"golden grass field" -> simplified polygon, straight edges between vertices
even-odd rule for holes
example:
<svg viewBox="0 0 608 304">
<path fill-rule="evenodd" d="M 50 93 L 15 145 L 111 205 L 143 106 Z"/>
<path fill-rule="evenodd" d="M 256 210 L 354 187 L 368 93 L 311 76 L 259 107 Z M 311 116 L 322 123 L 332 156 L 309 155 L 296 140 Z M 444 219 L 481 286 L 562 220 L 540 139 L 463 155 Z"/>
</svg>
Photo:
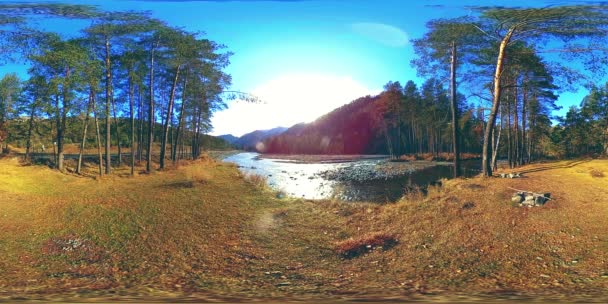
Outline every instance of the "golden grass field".
<svg viewBox="0 0 608 304">
<path fill-rule="evenodd" d="M 245 177 L 232 165 L 205 158 L 162 171 L 130 177 L 118 170 L 116 176 L 93 178 L 60 173 L 43 166 L 24 166 L 15 158 L 0 158 L 0 301 L 35 300 L 129 299 L 133 300 L 202 301 L 283 300 L 388 299 L 441 300 L 538 299 L 573 301 L 608 301 L 608 176 L 608 160 L 586 160 L 536 164 L 521 168 L 524 179 L 462 179 L 445 181 L 442 188 L 431 188 L 427 195 L 412 193 L 395 204 L 347 203 L 325 200 L 278 199 L 259 177 Z M 526 208 L 512 204 L 510 187 L 538 192 L 551 192 L 552 200 L 542 207 Z M 344 255 L 345 247 L 361 246 L 355 255 Z M 384 238 L 395 241 L 382 247 Z"/>
</svg>

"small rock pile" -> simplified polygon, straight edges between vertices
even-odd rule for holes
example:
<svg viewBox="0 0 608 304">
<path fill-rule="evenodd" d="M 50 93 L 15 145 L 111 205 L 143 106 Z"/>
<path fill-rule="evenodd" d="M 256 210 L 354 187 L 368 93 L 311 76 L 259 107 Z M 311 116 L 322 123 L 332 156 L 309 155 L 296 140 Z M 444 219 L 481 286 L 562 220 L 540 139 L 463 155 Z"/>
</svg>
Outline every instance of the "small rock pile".
<svg viewBox="0 0 608 304">
<path fill-rule="evenodd" d="M 538 193 L 526 192 L 520 191 L 522 192 L 516 192 L 512 197 L 511 201 L 520 205 L 518 206 L 525 206 L 530 207 L 541 206 L 545 204 L 550 198 L 551 193 Z"/>
<path fill-rule="evenodd" d="M 521 173 L 520 173 L 514 172 L 516 173 L 500 173 L 499 176 L 501 178 L 520 178 L 522 177 Z"/>
</svg>

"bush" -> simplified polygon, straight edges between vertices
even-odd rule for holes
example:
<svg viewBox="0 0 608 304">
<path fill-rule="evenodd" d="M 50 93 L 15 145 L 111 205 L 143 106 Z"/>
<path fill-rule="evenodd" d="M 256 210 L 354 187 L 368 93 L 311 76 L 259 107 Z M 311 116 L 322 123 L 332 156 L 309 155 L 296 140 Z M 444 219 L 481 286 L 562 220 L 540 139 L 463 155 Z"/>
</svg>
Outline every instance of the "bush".
<svg viewBox="0 0 608 304">
<path fill-rule="evenodd" d="M 441 152 L 436 154 L 432 153 L 427 153 L 405 154 L 399 157 L 400 160 L 409 161 L 421 160 L 430 161 L 453 161 L 454 157 L 452 153 Z M 481 155 L 469 153 L 461 153 L 460 156 L 461 160 L 479 159 Z"/>
<path fill-rule="evenodd" d="M 251 184 L 258 188 L 262 188 L 266 187 L 267 183 L 267 178 L 264 176 L 257 174 L 248 174 L 246 175 L 245 176 L 245 180 Z"/>
<path fill-rule="evenodd" d="M 590 172 L 591 176 L 595 178 L 601 178 L 605 177 L 604 173 L 601 171 L 594 169 L 593 168 Z"/>
</svg>

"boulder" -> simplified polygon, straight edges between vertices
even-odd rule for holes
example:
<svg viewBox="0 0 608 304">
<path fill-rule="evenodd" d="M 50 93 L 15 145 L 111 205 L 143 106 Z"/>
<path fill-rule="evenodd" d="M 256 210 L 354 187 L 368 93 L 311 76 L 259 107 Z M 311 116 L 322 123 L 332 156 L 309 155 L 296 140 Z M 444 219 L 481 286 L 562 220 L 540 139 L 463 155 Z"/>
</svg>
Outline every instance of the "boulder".
<svg viewBox="0 0 608 304">
<path fill-rule="evenodd" d="M 524 200 L 524 198 L 523 193 L 519 192 L 513 195 L 511 199 L 512 201 L 513 202 L 518 204 L 523 202 Z"/>
<path fill-rule="evenodd" d="M 532 207 L 535 206 L 535 201 L 532 197 L 532 199 L 528 199 L 524 200 L 521 204 L 524 206 Z"/>
<path fill-rule="evenodd" d="M 542 193 L 542 195 L 539 195 L 535 196 L 535 205 L 538 206 L 544 205 L 548 200 L 549 199 L 551 194 L 549 193 Z"/>
<path fill-rule="evenodd" d="M 543 193 L 521 192 L 516 192 L 512 197 L 512 202 L 521 204 L 519 206 L 526 206 L 530 207 L 537 206 L 541 206 L 545 204 L 550 198 L 551 193 Z"/>
</svg>

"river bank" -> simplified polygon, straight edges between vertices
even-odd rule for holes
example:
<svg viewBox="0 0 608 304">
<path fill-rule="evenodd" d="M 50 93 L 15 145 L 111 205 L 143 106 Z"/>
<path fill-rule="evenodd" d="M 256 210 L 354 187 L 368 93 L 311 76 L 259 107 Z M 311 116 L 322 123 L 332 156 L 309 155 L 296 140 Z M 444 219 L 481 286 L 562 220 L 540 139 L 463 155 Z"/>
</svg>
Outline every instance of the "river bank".
<svg viewBox="0 0 608 304">
<path fill-rule="evenodd" d="M 363 162 L 355 164 L 351 164 L 331 170 L 320 172 L 319 175 L 329 180 L 333 180 L 345 182 L 357 182 L 361 183 L 380 180 L 386 180 L 410 176 L 422 170 L 439 166 L 452 166 L 447 162 L 421 161 L 395 162 L 384 159 L 379 161 L 371 162 Z"/>
<path fill-rule="evenodd" d="M 230 155 L 224 161 L 235 163 L 244 174 L 261 176 L 266 179 L 272 188 L 294 198 L 315 199 L 329 199 L 334 198 L 345 201 L 362 201 L 382 203 L 396 201 L 407 191 L 416 188 L 424 188 L 440 179 L 453 176 L 448 163 L 427 161 L 393 162 L 382 156 L 372 155 L 349 155 L 345 156 L 333 155 L 307 155 L 303 156 L 297 155 L 267 155 L 247 152 Z"/>
<path fill-rule="evenodd" d="M 334 198 L 345 201 L 361 201 L 383 203 L 396 201 L 409 191 L 417 189 L 424 189 L 444 178 L 452 178 L 453 174 L 452 164 L 448 162 L 417 160 L 407 161 L 394 161 L 385 156 L 373 155 L 272 155 L 247 152 L 234 154 L 223 160 L 235 163 L 242 172 L 261 176 L 266 179 L 271 187 L 293 197 L 309 199 L 321 199 Z M 466 178 L 478 174 L 479 161 L 462 161 L 464 171 Z"/>
<path fill-rule="evenodd" d="M 493 300 L 608 301 L 608 241 L 606 237 L 608 206 L 602 198 L 608 196 L 608 161 L 562 162 L 522 167 L 523 179 L 478 178 L 449 180 L 440 187 L 430 187 L 426 196 L 416 191 L 393 204 L 346 203 L 334 200 L 280 199 L 259 180 L 245 177 L 232 165 L 205 158 L 152 174 L 128 178 L 112 177 L 96 180 L 61 174 L 42 166 L 23 166 L 15 159 L 0 158 L 0 301 L 33 300 L 91 301 L 102 299 L 129 299 L 133 301 L 212 301 L 237 302 L 250 301 L 277 302 L 301 300 L 310 302 L 347 301 L 489 301 Z M 552 193 L 550 202 L 543 207 L 523 208 L 510 202 L 510 188 Z M 355 254 L 344 255 L 344 247 L 356 249 Z M 372 240 L 386 240 L 391 242 L 367 244 Z"/>
<path fill-rule="evenodd" d="M 363 160 L 372 160 L 387 159 L 391 156 L 387 155 L 319 155 L 297 154 L 260 154 L 256 157 L 259 159 L 267 159 L 280 160 L 287 161 L 295 163 L 338 163 L 351 162 Z"/>
</svg>

